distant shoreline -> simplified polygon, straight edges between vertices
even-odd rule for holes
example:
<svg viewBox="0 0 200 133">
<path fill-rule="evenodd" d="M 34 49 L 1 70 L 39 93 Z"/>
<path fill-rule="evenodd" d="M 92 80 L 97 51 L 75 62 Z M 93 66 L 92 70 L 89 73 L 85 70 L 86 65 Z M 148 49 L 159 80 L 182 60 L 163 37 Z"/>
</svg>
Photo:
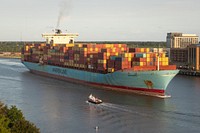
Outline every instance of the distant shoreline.
<svg viewBox="0 0 200 133">
<path fill-rule="evenodd" d="M 1 52 L 0 54 L 0 58 L 7 58 L 20 59 L 21 57 L 21 53 L 17 52 Z"/>
<path fill-rule="evenodd" d="M 17 57 L 7 56 L 0 56 L 0 59 L 21 59 L 21 57 Z"/>
</svg>

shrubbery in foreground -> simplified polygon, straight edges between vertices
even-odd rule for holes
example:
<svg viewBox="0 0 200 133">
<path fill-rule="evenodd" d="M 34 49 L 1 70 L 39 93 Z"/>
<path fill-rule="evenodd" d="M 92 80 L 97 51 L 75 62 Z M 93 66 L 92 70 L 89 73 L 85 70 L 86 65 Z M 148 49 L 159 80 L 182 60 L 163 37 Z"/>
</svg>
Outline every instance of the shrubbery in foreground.
<svg viewBox="0 0 200 133">
<path fill-rule="evenodd" d="M 0 133 L 38 133 L 40 132 L 38 128 L 32 123 L 26 120 L 21 111 L 22 110 L 17 109 L 16 106 L 12 106 L 9 108 L 0 102 Z"/>
</svg>

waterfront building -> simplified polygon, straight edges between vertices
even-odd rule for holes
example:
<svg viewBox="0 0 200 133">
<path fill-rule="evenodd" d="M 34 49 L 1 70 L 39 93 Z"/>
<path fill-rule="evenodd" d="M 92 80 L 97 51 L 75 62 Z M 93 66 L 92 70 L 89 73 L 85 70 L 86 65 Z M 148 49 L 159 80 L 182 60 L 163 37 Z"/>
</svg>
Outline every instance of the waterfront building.
<svg viewBox="0 0 200 133">
<path fill-rule="evenodd" d="M 195 45 L 190 45 L 188 48 L 188 63 L 189 67 L 197 71 L 199 71 L 200 69 L 200 44 L 193 44 Z"/>
<path fill-rule="evenodd" d="M 170 61 L 178 66 L 184 66 L 188 64 L 188 48 L 171 48 L 170 51 Z"/>
<path fill-rule="evenodd" d="M 186 34 L 175 32 L 170 32 L 172 33 L 167 33 L 166 42 L 167 40 L 167 48 L 170 48 L 169 57 L 171 62 L 177 65 L 177 66 L 181 66 L 188 65 L 188 46 L 192 45 L 193 44 L 198 44 L 199 42 L 198 36 L 195 34 Z"/>
<path fill-rule="evenodd" d="M 197 44 L 199 43 L 198 36 L 195 34 L 186 34 L 175 32 L 171 32 L 173 33 L 167 33 L 166 42 L 167 40 L 167 48 L 185 48 L 190 45 L 193 44 Z"/>
</svg>

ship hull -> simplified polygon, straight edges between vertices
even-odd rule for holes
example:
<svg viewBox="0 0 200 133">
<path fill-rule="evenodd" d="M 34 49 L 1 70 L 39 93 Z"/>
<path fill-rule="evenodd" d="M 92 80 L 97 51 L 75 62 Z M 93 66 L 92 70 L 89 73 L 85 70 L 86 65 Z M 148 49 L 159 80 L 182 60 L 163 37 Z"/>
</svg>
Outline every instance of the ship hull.
<svg viewBox="0 0 200 133">
<path fill-rule="evenodd" d="M 101 88 L 106 88 L 114 90 L 121 91 L 132 92 L 147 95 L 161 97 L 165 98 L 163 97 L 167 96 L 165 95 L 166 89 L 169 83 L 174 77 L 178 72 L 178 70 L 173 70 L 151 71 L 144 71 L 136 72 L 130 69 L 117 71 L 116 72 L 104 74 L 81 70 L 71 68 L 67 68 L 49 65 L 39 65 L 38 63 L 26 62 L 24 60 L 23 64 L 32 72 L 41 75 L 55 78 L 68 81 L 79 83 L 92 85 L 97 86 Z"/>
</svg>

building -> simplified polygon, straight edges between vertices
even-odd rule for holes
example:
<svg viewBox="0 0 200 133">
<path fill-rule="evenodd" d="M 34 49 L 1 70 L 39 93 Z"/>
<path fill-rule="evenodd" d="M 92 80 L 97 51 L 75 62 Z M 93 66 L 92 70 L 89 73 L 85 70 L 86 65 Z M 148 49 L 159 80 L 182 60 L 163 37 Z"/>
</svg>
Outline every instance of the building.
<svg viewBox="0 0 200 133">
<path fill-rule="evenodd" d="M 193 69 L 194 70 L 199 71 L 200 69 L 200 44 L 195 44 L 197 45 L 193 44 L 195 45 L 190 45 L 188 48 L 188 63 L 189 67 Z"/>
<path fill-rule="evenodd" d="M 172 63 L 177 65 L 178 66 L 186 66 L 188 63 L 188 48 L 171 48 L 170 51 L 170 62 L 172 62 Z"/>
<path fill-rule="evenodd" d="M 197 44 L 199 43 L 198 36 L 195 34 L 187 34 L 172 32 L 174 33 L 167 33 L 166 42 L 167 40 L 167 48 L 185 48 L 190 45 L 193 44 Z"/>
<path fill-rule="evenodd" d="M 171 63 L 172 61 L 172 63 L 177 65 L 178 66 L 183 66 L 188 65 L 188 46 L 192 45 L 193 44 L 197 44 L 199 43 L 198 36 L 195 34 L 186 34 L 175 32 L 171 32 L 173 33 L 167 33 L 166 42 L 167 40 L 167 48 L 170 48 L 169 56 L 170 60 Z"/>
</svg>

